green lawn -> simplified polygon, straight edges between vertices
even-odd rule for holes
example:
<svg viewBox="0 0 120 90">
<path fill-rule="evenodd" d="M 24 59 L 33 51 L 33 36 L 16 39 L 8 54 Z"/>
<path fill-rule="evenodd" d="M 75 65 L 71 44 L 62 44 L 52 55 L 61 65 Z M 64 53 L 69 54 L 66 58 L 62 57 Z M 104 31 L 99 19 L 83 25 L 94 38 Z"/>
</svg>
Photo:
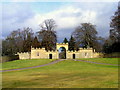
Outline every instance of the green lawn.
<svg viewBox="0 0 120 90">
<path fill-rule="evenodd" d="M 19 68 L 29 67 L 34 66 L 40 65 L 44 64 L 49 63 L 54 60 L 56 59 L 51 59 L 53 60 L 49 59 L 30 59 L 32 60 L 27 59 L 25 60 L 17 60 L 9 62 L 0 63 L 1 65 L 2 63 L 2 70 L 12 69 Z"/>
<path fill-rule="evenodd" d="M 3 84 L 2 82 L 3 88 L 117 88 L 118 86 L 118 67 L 116 66 L 105 65 L 95 64 L 83 62 L 77 61 L 66 60 L 55 64 L 48 66 L 38 68 L 23 70 L 18 71 L 4 72 L 2 73 L 3 77 Z M 13 63 L 11 62 L 10 62 L 11 64 Z M 36 63 L 34 62 L 33 62 L 31 63 Z M 21 63 L 18 64 L 21 65 Z"/>
<path fill-rule="evenodd" d="M 114 64 L 118 64 L 118 58 L 80 58 L 82 59 L 77 59 L 80 60 L 90 61 L 94 62 L 101 63 Z"/>
</svg>

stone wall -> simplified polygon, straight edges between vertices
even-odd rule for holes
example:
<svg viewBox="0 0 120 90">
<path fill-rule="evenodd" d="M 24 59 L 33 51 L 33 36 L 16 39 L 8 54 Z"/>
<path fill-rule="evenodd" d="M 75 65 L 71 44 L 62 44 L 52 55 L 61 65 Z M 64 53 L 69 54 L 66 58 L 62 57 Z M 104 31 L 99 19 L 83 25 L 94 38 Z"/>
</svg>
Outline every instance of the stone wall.
<svg viewBox="0 0 120 90">
<path fill-rule="evenodd" d="M 79 58 L 79 54 L 81 54 L 77 51 L 67 51 L 66 56 L 66 58 L 71 59 L 73 59 L 73 53 L 75 56 L 75 58 Z"/>
<path fill-rule="evenodd" d="M 42 58 L 46 59 L 50 59 L 50 56 L 48 55 L 52 54 L 52 59 L 57 59 L 58 57 L 58 51 L 46 51 L 45 48 L 35 48 L 37 49 L 33 48 L 31 50 L 31 59 L 42 59 Z"/>
<path fill-rule="evenodd" d="M 31 48 L 31 59 L 38 59 L 43 58 L 47 58 L 47 54 L 46 53 L 45 48 L 38 48 L 34 49 L 36 48 Z"/>
<path fill-rule="evenodd" d="M 93 58 L 93 53 L 94 53 L 92 48 L 86 48 L 88 49 L 84 48 L 81 48 L 79 49 L 80 55 L 79 59 L 80 58 Z"/>
<path fill-rule="evenodd" d="M 19 54 L 19 59 L 31 59 L 30 54 L 31 53 L 25 52 L 23 53 L 17 53 L 18 56 Z"/>
<path fill-rule="evenodd" d="M 75 58 L 94 58 L 94 54 L 96 53 L 94 53 L 92 48 L 86 48 L 88 49 L 84 48 L 80 48 L 79 51 L 67 51 L 67 58 L 73 59 L 73 54 L 75 54 Z M 96 57 L 98 56 L 96 55 L 95 55 Z"/>
<path fill-rule="evenodd" d="M 50 59 L 49 55 L 52 54 L 52 59 L 58 59 L 59 57 L 59 53 L 56 49 L 56 51 L 50 51 L 46 52 L 47 54 L 48 59 Z"/>
<path fill-rule="evenodd" d="M 57 49 L 54 51 L 46 51 L 45 48 L 31 48 L 31 52 L 29 53 L 18 53 L 20 59 L 59 59 L 59 51 L 58 51 L 60 47 L 64 47 L 66 50 L 66 59 L 81 58 L 96 58 L 100 57 L 100 53 L 93 52 L 95 51 L 91 48 L 79 48 L 79 51 L 69 51 L 68 48 L 68 43 L 64 44 L 66 43 L 62 43 L 58 44 L 57 42 L 56 46 L 57 44 Z"/>
</svg>

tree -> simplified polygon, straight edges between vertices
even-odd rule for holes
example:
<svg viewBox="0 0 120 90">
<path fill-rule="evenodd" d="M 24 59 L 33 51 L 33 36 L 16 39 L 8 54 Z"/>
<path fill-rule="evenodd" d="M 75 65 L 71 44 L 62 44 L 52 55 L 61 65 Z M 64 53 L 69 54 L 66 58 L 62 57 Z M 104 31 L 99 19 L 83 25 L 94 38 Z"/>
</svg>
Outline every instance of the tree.
<svg viewBox="0 0 120 90">
<path fill-rule="evenodd" d="M 67 38 L 64 38 L 63 43 L 68 43 L 68 42 Z"/>
<path fill-rule="evenodd" d="M 70 52 L 72 49 L 74 51 L 76 47 L 75 44 L 75 39 L 71 36 L 70 40 L 69 41 L 69 48 Z"/>
<path fill-rule="evenodd" d="M 114 15 L 113 17 L 112 15 L 110 26 L 111 30 L 110 28 L 110 37 L 114 44 L 114 42 L 120 42 L 120 1 L 118 4 L 118 8 Z"/>
<path fill-rule="evenodd" d="M 16 46 L 15 42 L 14 44 L 14 39 L 10 38 L 9 38 L 5 40 L 2 40 L 2 56 L 7 55 L 12 55 L 16 53 L 17 52 L 17 48 L 15 48 Z"/>
<path fill-rule="evenodd" d="M 40 43 L 37 38 L 36 35 L 32 43 L 32 47 L 37 48 L 41 47 Z"/>
<path fill-rule="evenodd" d="M 31 50 L 32 42 L 34 37 L 33 36 L 34 33 L 33 33 L 32 29 L 28 27 L 29 28 L 24 28 L 21 34 L 22 34 L 23 40 L 23 51 L 26 52 L 30 52 Z"/>
<path fill-rule="evenodd" d="M 119 52 L 120 52 L 120 1 L 118 4 L 118 8 L 114 15 L 115 16 L 112 16 L 110 24 L 110 34 L 108 39 L 106 40 L 107 42 L 106 41 L 103 47 L 104 49 L 102 50 L 106 53 Z"/>
<path fill-rule="evenodd" d="M 56 46 L 55 48 L 57 40 L 57 35 L 55 30 L 56 26 L 55 21 L 52 19 L 48 19 L 44 21 L 40 26 L 41 28 L 39 32 L 38 33 L 39 41 L 40 39 L 42 47 L 45 47 L 46 50 L 55 50 Z"/>
<path fill-rule="evenodd" d="M 15 30 L 10 33 L 10 35 L 8 35 L 6 39 L 1 42 L 3 42 L 2 45 L 3 46 L 2 49 L 3 55 L 13 55 L 17 53 L 18 52 L 26 52 L 30 51 L 31 47 L 31 45 L 33 38 L 33 34 L 32 29 L 28 27 L 29 28 L 24 28 L 23 30 L 21 29 Z"/>
<path fill-rule="evenodd" d="M 42 24 L 40 24 L 41 31 L 42 30 L 46 30 L 55 31 L 56 26 L 57 26 L 55 21 L 52 19 L 47 19 L 45 20 L 44 20 Z"/>
<path fill-rule="evenodd" d="M 104 43 L 103 46 L 103 52 L 105 53 L 109 53 L 110 50 L 108 50 L 110 46 L 111 39 L 110 38 L 106 38 Z"/>
<path fill-rule="evenodd" d="M 97 37 L 95 43 L 94 41 L 94 46 L 93 46 L 96 52 L 103 52 L 103 46 L 105 42 L 105 39 L 102 37 Z"/>
<path fill-rule="evenodd" d="M 11 32 L 9 36 L 8 35 L 6 39 L 2 41 L 2 53 L 3 51 L 2 55 L 12 55 L 16 53 L 20 50 L 19 47 L 19 43 L 21 40 L 20 39 L 20 35 L 19 34 L 20 30 L 18 29 L 19 30 L 15 30 Z M 18 38 L 19 36 L 19 40 Z M 19 42 L 18 43 L 18 41 L 19 41 Z"/>
<path fill-rule="evenodd" d="M 93 47 L 94 49 L 94 43 L 96 42 L 97 36 L 97 32 L 94 24 L 93 26 L 91 23 L 82 23 L 81 25 L 76 28 L 72 35 L 73 35 L 73 36 L 78 44 L 80 44 L 81 47 L 83 47 L 87 48 L 89 45 L 89 47 Z"/>
</svg>

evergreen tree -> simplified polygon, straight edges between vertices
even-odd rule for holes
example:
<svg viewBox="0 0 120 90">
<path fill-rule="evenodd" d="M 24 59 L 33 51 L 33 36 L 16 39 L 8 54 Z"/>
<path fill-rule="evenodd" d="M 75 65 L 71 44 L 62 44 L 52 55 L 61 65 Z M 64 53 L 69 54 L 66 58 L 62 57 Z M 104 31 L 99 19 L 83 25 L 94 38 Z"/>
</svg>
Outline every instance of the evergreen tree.
<svg viewBox="0 0 120 90">
<path fill-rule="evenodd" d="M 23 48 L 24 52 L 30 52 L 31 51 L 32 41 L 31 37 L 29 35 L 26 40 L 24 40 L 23 44 Z"/>
<path fill-rule="evenodd" d="M 67 38 L 64 38 L 63 43 L 68 43 L 68 42 Z"/>
<path fill-rule="evenodd" d="M 36 48 L 40 48 L 41 47 L 40 43 L 37 38 L 36 35 L 32 43 L 32 47 Z"/>
<path fill-rule="evenodd" d="M 70 40 L 69 41 L 69 48 L 70 52 L 72 49 L 74 52 L 75 48 L 75 39 L 71 36 Z"/>
<path fill-rule="evenodd" d="M 23 52 L 30 52 L 31 50 L 32 43 L 33 39 L 33 34 L 32 29 L 28 27 L 29 28 L 24 28 L 24 30 L 22 32 L 24 40 L 23 41 Z"/>
</svg>

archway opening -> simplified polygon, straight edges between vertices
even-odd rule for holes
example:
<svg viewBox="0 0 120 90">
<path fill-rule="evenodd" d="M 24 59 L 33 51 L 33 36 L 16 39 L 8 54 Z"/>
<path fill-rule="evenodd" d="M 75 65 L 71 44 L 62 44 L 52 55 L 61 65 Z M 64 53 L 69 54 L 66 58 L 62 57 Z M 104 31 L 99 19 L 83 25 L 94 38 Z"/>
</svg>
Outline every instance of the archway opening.
<svg viewBox="0 0 120 90">
<path fill-rule="evenodd" d="M 59 59 L 66 59 L 66 49 L 64 47 L 60 47 L 59 50 Z"/>
</svg>

